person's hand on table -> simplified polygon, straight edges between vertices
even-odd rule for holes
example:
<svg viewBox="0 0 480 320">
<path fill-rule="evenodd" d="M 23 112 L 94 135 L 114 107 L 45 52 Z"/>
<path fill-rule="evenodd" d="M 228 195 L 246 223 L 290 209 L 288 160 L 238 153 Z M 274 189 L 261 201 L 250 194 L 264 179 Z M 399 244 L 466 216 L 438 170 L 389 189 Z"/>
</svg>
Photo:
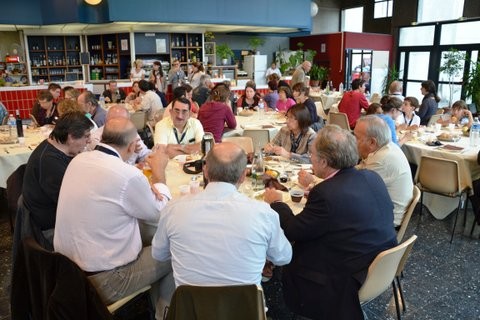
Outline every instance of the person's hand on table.
<svg viewBox="0 0 480 320">
<path fill-rule="evenodd" d="M 274 148 L 275 146 L 271 143 L 270 142 L 268 143 L 264 146 L 264 151 L 267 153 L 274 153 Z"/>
<path fill-rule="evenodd" d="M 269 204 L 274 203 L 272 202 L 282 201 L 282 197 L 283 199 L 281 192 L 276 190 L 275 188 L 266 188 L 264 194 L 264 201 Z"/>
<path fill-rule="evenodd" d="M 314 180 L 313 175 L 303 169 L 299 171 L 298 176 L 298 181 L 303 187 L 307 188 L 310 184 L 314 182 Z"/>
<path fill-rule="evenodd" d="M 281 156 L 285 158 L 290 159 L 290 152 L 289 152 L 282 147 L 280 146 L 274 146 L 274 148 L 273 149 L 275 154 Z"/>
<path fill-rule="evenodd" d="M 106 98 L 105 96 L 105 101 L 106 103 L 110 103 L 111 101 L 111 99 L 107 96 Z"/>
</svg>

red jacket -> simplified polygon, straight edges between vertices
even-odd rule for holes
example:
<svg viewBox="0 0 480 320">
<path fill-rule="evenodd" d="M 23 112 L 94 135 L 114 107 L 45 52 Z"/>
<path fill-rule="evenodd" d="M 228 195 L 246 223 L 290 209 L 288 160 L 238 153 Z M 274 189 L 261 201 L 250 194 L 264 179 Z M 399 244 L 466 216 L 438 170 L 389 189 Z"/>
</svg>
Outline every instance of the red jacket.
<svg viewBox="0 0 480 320">
<path fill-rule="evenodd" d="M 362 108 L 367 110 L 369 103 L 364 94 L 358 91 L 353 91 L 353 90 L 344 93 L 343 97 L 338 106 L 339 111 L 347 114 L 350 128 L 354 129 L 356 122 L 360 116 Z"/>
</svg>

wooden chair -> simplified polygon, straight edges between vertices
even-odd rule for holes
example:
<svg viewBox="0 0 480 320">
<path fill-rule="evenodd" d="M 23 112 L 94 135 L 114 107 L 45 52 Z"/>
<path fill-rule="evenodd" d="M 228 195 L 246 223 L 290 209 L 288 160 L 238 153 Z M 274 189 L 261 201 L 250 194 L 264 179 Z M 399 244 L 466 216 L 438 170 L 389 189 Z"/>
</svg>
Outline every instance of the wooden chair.
<svg viewBox="0 0 480 320">
<path fill-rule="evenodd" d="M 344 129 L 350 131 L 350 127 L 349 125 L 348 118 L 347 114 L 340 112 L 329 112 L 328 116 L 329 120 L 328 119 L 328 124 L 335 124 Z"/>
<path fill-rule="evenodd" d="M 421 193 L 419 188 L 415 185 L 413 188 L 413 196 L 411 201 L 403 218 L 401 223 L 400 228 L 397 233 L 397 242 L 400 243 L 402 242 L 404 235 L 414 210 L 420 198 Z"/>
<path fill-rule="evenodd" d="M 222 139 L 222 142 L 231 142 L 237 145 L 243 149 L 247 154 L 249 153 L 253 153 L 254 151 L 254 147 L 252 138 L 247 136 L 243 137 L 239 136 L 240 137 L 226 137 Z"/>
<path fill-rule="evenodd" d="M 459 212 L 462 205 L 462 195 L 467 194 L 468 188 L 461 189 L 459 168 L 457 161 L 426 156 L 422 156 L 421 158 L 419 167 L 416 174 L 415 183 L 422 192 L 420 199 L 421 205 L 420 215 L 422 214 L 423 208 L 423 195 L 425 192 L 453 198 L 458 198 L 459 200 L 455 216 L 455 219 L 451 235 L 450 243 L 452 243 L 454 234 Z M 468 200 L 465 203 L 465 219 L 466 217 Z"/>
<path fill-rule="evenodd" d="M 374 299 L 387 290 L 391 283 L 394 291 L 394 297 L 398 319 L 400 320 L 401 318 L 398 300 L 394 280 L 403 257 L 408 248 L 411 247 L 417 238 L 414 234 L 411 238 L 393 248 L 383 251 L 377 255 L 368 268 L 368 273 L 365 281 L 359 291 L 359 299 L 361 304 L 364 304 Z"/>
<path fill-rule="evenodd" d="M 253 144 L 254 144 L 254 148 L 258 146 L 262 149 L 266 144 L 270 142 L 270 134 L 268 129 L 245 129 L 243 132 L 243 136 L 252 138 Z"/>
<path fill-rule="evenodd" d="M 266 320 L 264 298 L 262 289 L 253 284 L 252 285 L 218 286 L 217 287 L 211 286 L 207 287 L 182 285 L 177 288 L 173 296 L 165 319 L 169 320 L 186 319 L 218 319 L 241 320 L 247 319 L 252 320 Z"/>
<path fill-rule="evenodd" d="M 325 120 L 328 119 L 328 118 L 324 110 L 322 101 L 316 101 L 315 104 L 318 116 Z"/>
</svg>

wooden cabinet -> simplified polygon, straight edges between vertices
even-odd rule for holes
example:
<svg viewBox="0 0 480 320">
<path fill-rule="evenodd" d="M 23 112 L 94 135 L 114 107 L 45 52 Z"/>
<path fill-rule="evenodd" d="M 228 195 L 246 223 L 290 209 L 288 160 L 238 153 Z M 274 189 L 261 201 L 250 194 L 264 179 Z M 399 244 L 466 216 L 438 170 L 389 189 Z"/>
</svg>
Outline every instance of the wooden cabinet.
<svg viewBox="0 0 480 320">
<path fill-rule="evenodd" d="M 87 47 L 90 54 L 90 65 L 89 63 L 90 80 L 104 80 L 128 78 L 127 69 L 128 71 L 130 65 L 129 34 L 125 33 L 126 34 L 115 34 L 93 35 L 87 36 Z"/>
<path fill-rule="evenodd" d="M 171 61 L 176 59 L 180 61 L 181 66 L 186 72 L 188 68 L 188 64 L 197 61 L 203 61 L 203 51 L 202 34 L 171 33 L 170 36 L 170 57 Z"/>
<path fill-rule="evenodd" d="M 204 63 L 205 65 L 212 66 L 216 65 L 216 46 L 215 42 L 205 42 L 204 48 L 205 50 L 205 55 L 204 53 L 205 58 Z"/>
<path fill-rule="evenodd" d="M 0 75 L 7 74 L 5 78 L 3 78 L 6 82 L 10 82 L 15 85 L 17 84 L 28 85 L 28 79 L 27 68 L 26 63 L 18 62 L 0 62 Z"/>
<path fill-rule="evenodd" d="M 29 57 L 32 82 L 35 83 L 42 79 L 49 82 L 54 82 L 74 80 L 83 80 L 82 68 L 80 61 L 80 36 L 27 36 Z"/>
</svg>

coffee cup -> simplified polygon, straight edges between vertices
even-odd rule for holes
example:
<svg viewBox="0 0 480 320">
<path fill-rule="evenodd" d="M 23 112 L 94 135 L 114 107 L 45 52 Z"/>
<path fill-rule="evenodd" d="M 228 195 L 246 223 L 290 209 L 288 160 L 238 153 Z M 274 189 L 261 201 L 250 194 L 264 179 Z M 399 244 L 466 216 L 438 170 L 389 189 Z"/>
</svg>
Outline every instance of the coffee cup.
<svg viewBox="0 0 480 320">
<path fill-rule="evenodd" d="M 291 192 L 290 193 L 291 199 L 293 202 L 297 202 L 297 203 L 301 201 L 301 200 L 304 195 L 304 191 L 302 190 L 297 189 L 293 189 L 289 191 Z"/>
</svg>

